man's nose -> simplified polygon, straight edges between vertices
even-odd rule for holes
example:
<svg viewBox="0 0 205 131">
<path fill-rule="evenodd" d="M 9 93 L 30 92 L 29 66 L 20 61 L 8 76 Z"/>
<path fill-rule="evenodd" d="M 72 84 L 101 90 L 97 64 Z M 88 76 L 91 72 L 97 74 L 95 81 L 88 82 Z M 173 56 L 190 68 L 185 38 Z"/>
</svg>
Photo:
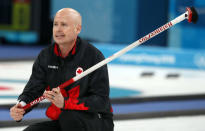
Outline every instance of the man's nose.
<svg viewBox="0 0 205 131">
<path fill-rule="evenodd" d="M 59 31 L 57 32 L 62 31 L 62 25 L 61 27 L 60 25 L 56 27 L 56 31 Z"/>
</svg>

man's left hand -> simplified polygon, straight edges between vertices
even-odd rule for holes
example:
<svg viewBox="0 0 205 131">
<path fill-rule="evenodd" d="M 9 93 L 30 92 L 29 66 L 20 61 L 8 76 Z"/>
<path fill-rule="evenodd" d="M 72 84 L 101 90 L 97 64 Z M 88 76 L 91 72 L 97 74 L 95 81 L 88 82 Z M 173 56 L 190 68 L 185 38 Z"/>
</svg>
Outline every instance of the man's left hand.
<svg viewBox="0 0 205 131">
<path fill-rule="evenodd" d="M 50 91 L 45 91 L 43 95 L 44 95 L 45 98 L 57 106 L 57 107 L 62 108 L 63 108 L 64 104 L 64 97 L 62 95 L 59 87 L 55 88 L 54 88 Z"/>
</svg>

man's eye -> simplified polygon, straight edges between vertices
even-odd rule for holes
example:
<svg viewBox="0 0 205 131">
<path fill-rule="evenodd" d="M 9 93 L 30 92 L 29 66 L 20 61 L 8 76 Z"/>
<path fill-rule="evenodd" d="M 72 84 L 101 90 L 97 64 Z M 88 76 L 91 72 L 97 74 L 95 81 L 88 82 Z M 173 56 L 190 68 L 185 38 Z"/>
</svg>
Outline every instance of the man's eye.
<svg viewBox="0 0 205 131">
<path fill-rule="evenodd" d="M 56 26 L 59 24 L 55 23 L 52 25 Z"/>
<path fill-rule="evenodd" d="M 62 24 L 62 26 L 67 26 L 67 24 Z"/>
</svg>

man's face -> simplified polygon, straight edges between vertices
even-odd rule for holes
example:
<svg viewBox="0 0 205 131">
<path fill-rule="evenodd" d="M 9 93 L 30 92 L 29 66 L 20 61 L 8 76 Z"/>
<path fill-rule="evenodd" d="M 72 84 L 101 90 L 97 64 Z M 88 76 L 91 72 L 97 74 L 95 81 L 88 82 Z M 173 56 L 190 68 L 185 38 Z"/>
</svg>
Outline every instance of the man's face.
<svg viewBox="0 0 205 131">
<path fill-rule="evenodd" d="M 54 19 L 53 28 L 53 37 L 56 43 L 60 45 L 67 44 L 68 44 L 76 39 L 76 38 L 78 34 L 76 31 L 76 23 L 74 19 L 72 19 L 72 15 L 67 14 L 64 12 L 63 12 L 56 14 L 56 15 Z"/>
</svg>

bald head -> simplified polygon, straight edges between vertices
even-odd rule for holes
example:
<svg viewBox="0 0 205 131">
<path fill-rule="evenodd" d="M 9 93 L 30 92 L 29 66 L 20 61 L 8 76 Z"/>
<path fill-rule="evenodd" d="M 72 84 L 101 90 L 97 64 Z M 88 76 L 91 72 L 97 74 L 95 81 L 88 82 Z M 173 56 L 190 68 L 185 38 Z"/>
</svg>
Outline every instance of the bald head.
<svg viewBox="0 0 205 131">
<path fill-rule="evenodd" d="M 56 13 L 53 24 L 53 37 L 56 43 L 58 43 L 60 45 L 67 45 L 71 44 L 71 48 L 73 45 L 73 44 L 77 38 L 78 35 L 81 31 L 81 17 L 80 13 L 73 9 L 69 8 L 63 8 Z"/>
<path fill-rule="evenodd" d="M 71 8 L 65 8 L 61 9 L 57 12 L 55 17 L 61 16 L 63 16 L 61 15 L 66 16 L 72 19 L 72 21 L 73 19 L 76 25 L 80 25 L 81 27 L 82 23 L 82 19 L 81 16 L 79 12 Z"/>
</svg>

